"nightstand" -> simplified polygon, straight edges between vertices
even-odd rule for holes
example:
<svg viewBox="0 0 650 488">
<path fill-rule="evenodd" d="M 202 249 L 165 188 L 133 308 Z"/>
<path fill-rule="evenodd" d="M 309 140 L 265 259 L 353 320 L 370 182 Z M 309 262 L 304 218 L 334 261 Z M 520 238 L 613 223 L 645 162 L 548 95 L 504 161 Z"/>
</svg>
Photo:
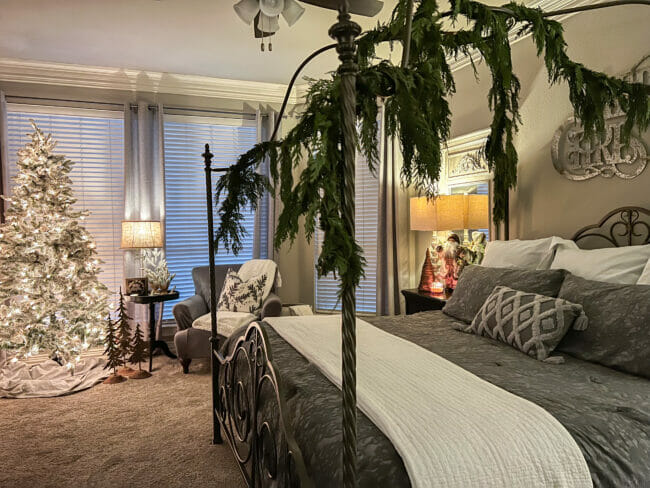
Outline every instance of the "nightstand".
<svg viewBox="0 0 650 488">
<path fill-rule="evenodd" d="M 164 354 L 173 359 L 177 359 L 177 356 L 170 351 L 166 342 L 161 340 L 157 340 L 156 336 L 155 313 L 155 307 L 156 303 L 161 303 L 165 301 L 174 300 L 179 298 L 179 291 L 174 291 L 163 294 L 138 296 L 132 295 L 123 296 L 127 301 L 139 304 L 149 305 L 149 318 L 150 322 L 149 327 L 149 372 L 152 372 L 152 359 L 155 349 L 160 348 Z"/>
<path fill-rule="evenodd" d="M 405 298 L 406 310 L 407 315 L 413 314 L 419 312 L 435 310 L 441 310 L 445 305 L 451 294 L 449 293 L 435 293 L 421 292 L 416 289 L 408 289 L 404 290 L 400 290 Z"/>
</svg>

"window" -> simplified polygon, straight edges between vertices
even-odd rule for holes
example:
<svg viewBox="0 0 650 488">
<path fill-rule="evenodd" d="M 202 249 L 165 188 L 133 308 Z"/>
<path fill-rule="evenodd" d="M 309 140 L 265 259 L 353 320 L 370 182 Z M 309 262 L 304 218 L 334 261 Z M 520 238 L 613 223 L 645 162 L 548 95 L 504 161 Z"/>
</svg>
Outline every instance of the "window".
<svg viewBox="0 0 650 488">
<path fill-rule="evenodd" d="M 356 291 L 356 311 L 362 313 L 375 314 L 377 301 L 377 257 L 379 181 L 369 170 L 365 157 L 358 153 L 355 174 L 355 229 L 357 239 L 362 249 L 366 260 L 365 275 Z M 340 311 L 341 306 L 337 296 L 339 288 L 339 280 L 331 276 L 319 278 L 315 277 L 315 306 L 317 311 L 322 312 Z M 320 244 L 322 240 L 322 231 L 316 231 L 316 260 L 320 251 Z"/>
<path fill-rule="evenodd" d="M 251 148 L 257 141 L 257 128 L 254 120 L 226 119 L 164 115 L 165 223 L 166 255 L 170 272 L 176 274 L 173 284 L 181 294 L 181 300 L 194 295 L 194 286 L 192 278 L 192 268 L 209 264 L 204 162 L 201 155 L 204 151 L 204 147 L 207 142 L 213 155 L 213 167 L 226 167 L 234 163 L 240 154 Z M 243 224 L 248 233 L 243 240 L 243 248 L 237 257 L 221 249 L 216 256 L 216 264 L 238 264 L 253 258 L 253 248 L 255 216 L 252 211 L 245 215 Z M 171 311 L 174 301 L 165 308 L 164 319 L 172 319 Z M 213 183 L 218 177 L 218 173 L 213 173 Z M 215 227 L 219 221 L 215 211 Z"/>
<path fill-rule="evenodd" d="M 57 142 L 55 153 L 64 155 L 75 163 L 70 175 L 77 208 L 91 212 L 83 224 L 95 240 L 99 257 L 103 262 L 99 280 L 116 294 L 123 280 L 123 254 L 120 249 L 121 223 L 123 216 L 124 194 L 124 125 L 122 112 L 8 104 L 8 137 L 9 173 L 12 178 L 17 174 L 16 160 L 18 151 L 29 141 L 29 136 L 33 131 L 30 122 L 31 118 L 44 133 L 50 133 Z"/>
</svg>

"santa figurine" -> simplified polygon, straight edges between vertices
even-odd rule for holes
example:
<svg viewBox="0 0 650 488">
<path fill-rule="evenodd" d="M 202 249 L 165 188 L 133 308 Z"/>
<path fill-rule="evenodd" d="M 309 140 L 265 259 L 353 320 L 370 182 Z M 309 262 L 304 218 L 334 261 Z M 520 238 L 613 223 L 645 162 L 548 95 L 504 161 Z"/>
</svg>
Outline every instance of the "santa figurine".
<svg viewBox="0 0 650 488">
<path fill-rule="evenodd" d="M 439 245 L 435 248 L 442 266 L 440 267 L 441 275 L 441 280 L 444 284 L 445 290 L 449 291 L 455 289 L 458 278 L 458 270 L 457 259 L 460 246 L 460 239 L 458 235 L 452 232 L 447 238 L 447 240 L 443 245 Z"/>
</svg>

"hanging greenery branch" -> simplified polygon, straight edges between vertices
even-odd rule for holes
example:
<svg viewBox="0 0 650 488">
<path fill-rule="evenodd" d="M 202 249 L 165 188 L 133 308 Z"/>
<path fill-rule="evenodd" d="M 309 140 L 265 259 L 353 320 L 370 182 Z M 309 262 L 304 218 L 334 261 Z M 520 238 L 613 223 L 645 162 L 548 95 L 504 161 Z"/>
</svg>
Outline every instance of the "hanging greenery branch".
<svg viewBox="0 0 650 488">
<path fill-rule="evenodd" d="M 431 197 L 440 174 L 443 149 L 449 137 L 451 114 L 448 101 L 455 91 L 455 83 L 447 59 L 477 51 L 491 73 L 492 85 L 487 99 L 493 118 L 485 156 L 494 176 L 494 220 L 498 223 L 505 218 L 508 191 L 516 186 L 518 161 L 514 140 L 520 120 L 519 107 L 520 83 L 513 71 L 509 34 L 514 28 L 519 36 L 530 34 L 547 69 L 550 83 L 568 82 L 570 101 L 588 136 L 605 136 L 604 108 L 618 105 L 626 115 L 623 135 L 626 142 L 635 127 L 645 131 L 650 122 L 649 92 L 646 86 L 623 81 L 589 69 L 569 58 L 561 24 L 545 17 L 542 11 L 510 2 L 498 10 L 470 0 L 452 0 L 452 11 L 441 12 L 436 0 L 422 0 L 413 14 L 409 64 L 397 66 L 388 61 L 376 59 L 375 48 L 381 43 L 403 42 L 407 15 L 406 0 L 400 0 L 389 21 L 362 35 L 358 42 L 357 113 L 360 129 L 355 145 L 366 157 L 370 170 L 375 172 L 378 164 L 378 99 L 384 99 L 383 125 L 388 135 L 399 137 L 403 155 L 402 182 Z M 341 200 L 343 191 L 342 154 L 342 130 L 338 73 L 328 79 L 311 81 L 304 110 L 296 126 L 281 140 L 257 144 L 224 173 L 216 185 L 217 200 L 224 198 L 218 209 L 221 222 L 215 236 L 216 245 L 222 244 L 236 253 L 241 249 L 243 211 L 255 207 L 266 189 L 279 194 L 283 205 L 275 238 L 276 247 L 287 240 L 293 241 L 298 233 L 300 217 L 304 217 L 305 233 L 310 240 L 317 226 L 325 233 L 317 266 L 319 275 L 334 273 L 356 286 L 363 274 L 363 257 L 354 237 L 346 235 L 342 227 Z M 445 18 L 454 22 L 464 19 L 471 21 L 470 27 L 452 32 L 443 29 Z M 257 172 L 264 161 L 269 161 L 271 179 Z M 306 162 L 297 182 L 293 178 L 294 171 L 305 158 Z"/>
</svg>

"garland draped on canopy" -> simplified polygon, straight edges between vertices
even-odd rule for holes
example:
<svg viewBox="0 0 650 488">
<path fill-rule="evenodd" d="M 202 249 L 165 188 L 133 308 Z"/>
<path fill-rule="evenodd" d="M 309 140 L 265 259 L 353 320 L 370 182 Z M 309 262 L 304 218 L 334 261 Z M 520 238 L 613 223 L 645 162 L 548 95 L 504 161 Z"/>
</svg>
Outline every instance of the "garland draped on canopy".
<svg viewBox="0 0 650 488">
<path fill-rule="evenodd" d="M 512 3 L 496 8 L 468 0 L 452 0 L 452 10 L 441 12 L 436 0 L 422 0 L 413 13 L 410 44 L 410 61 L 407 66 L 399 66 L 375 56 L 376 46 L 381 43 L 404 42 L 409 16 L 407 0 L 400 0 L 388 22 L 362 34 L 358 41 L 357 112 L 360 130 L 355 144 L 364 153 L 373 174 L 379 165 L 377 116 L 379 96 L 385 101 L 385 130 L 400 141 L 403 154 L 402 183 L 429 197 L 434 197 L 435 182 L 439 177 L 442 161 L 442 151 L 449 137 L 451 118 L 449 99 L 455 92 L 455 81 L 447 60 L 462 55 L 472 56 L 477 51 L 490 70 L 492 82 L 487 101 L 494 116 L 486 148 L 486 157 L 494 178 L 494 221 L 499 224 L 505 217 L 508 191 L 516 186 L 518 157 L 513 140 L 520 122 L 519 105 L 520 82 L 513 71 L 509 33 L 514 30 L 518 36 L 530 35 L 547 69 L 550 84 L 566 81 L 569 87 L 569 96 L 577 118 L 582 122 L 587 136 L 602 137 L 605 129 L 604 108 L 618 104 L 627 116 L 622 133 L 626 141 L 635 127 L 645 131 L 650 121 L 650 108 L 648 86 L 627 82 L 590 69 L 569 58 L 561 24 L 546 17 L 543 11 Z M 343 183 L 340 75 L 336 72 L 328 79 L 311 81 L 304 110 L 296 126 L 282 139 L 259 143 L 243 155 L 223 175 L 216 184 L 217 201 L 224 197 L 218 211 L 221 221 L 214 237 L 216 246 L 221 244 L 236 254 L 241 248 L 241 238 L 245 231 L 241 224 L 244 211 L 255 207 L 265 190 L 278 193 L 283 204 L 275 237 L 275 246 L 294 240 L 299 229 L 299 218 L 303 216 L 307 239 L 312 239 L 317 225 L 324 233 L 321 253 L 316 264 L 319 277 L 333 272 L 345 283 L 357 286 L 363 274 L 364 261 L 361 250 L 354 237 L 346 234 L 341 217 Z M 470 27 L 452 31 L 445 29 L 446 20 L 453 23 L 462 19 L 471 21 Z M 257 168 L 268 157 L 270 161 L 271 179 L 259 174 Z M 308 163 L 295 182 L 293 171 L 305 158 Z M 475 60 L 471 61 L 476 74 Z"/>
</svg>

